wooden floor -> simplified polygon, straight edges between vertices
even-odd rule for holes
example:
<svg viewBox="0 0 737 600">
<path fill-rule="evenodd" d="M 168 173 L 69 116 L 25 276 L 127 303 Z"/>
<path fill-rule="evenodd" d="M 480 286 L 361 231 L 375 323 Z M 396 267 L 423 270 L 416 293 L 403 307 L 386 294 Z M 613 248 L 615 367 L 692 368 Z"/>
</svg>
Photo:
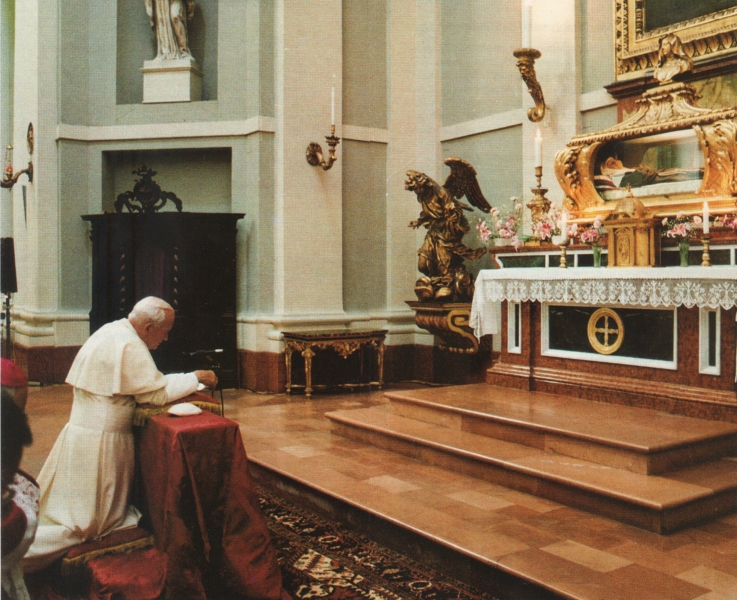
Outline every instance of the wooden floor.
<svg viewBox="0 0 737 600">
<path fill-rule="evenodd" d="M 255 474 L 330 511 L 331 500 L 365 516 L 377 531 L 385 526 L 406 535 L 407 545 L 440 547 L 474 564 L 530 582 L 530 597 L 540 597 L 539 590 L 550 591 L 561 597 L 604 600 L 692 599 L 713 600 L 737 598 L 737 516 L 735 512 L 665 536 L 445 468 L 331 433 L 332 422 L 324 414 L 369 408 L 390 413 L 389 402 L 382 392 L 355 392 L 351 394 L 303 396 L 259 395 L 239 390 L 225 391 L 225 416 L 238 421 Z M 31 390 L 27 409 L 35 441 L 24 457 L 24 468 L 36 475 L 70 412 L 71 390 L 65 385 Z M 596 425 L 578 419 L 578 434 L 605 439 L 615 432 L 602 421 Z M 651 431 L 647 445 L 673 448 L 672 432 Z M 559 427 L 560 411 L 539 415 L 539 425 L 553 430 Z M 640 426 L 632 422 L 617 439 L 630 436 L 631 447 L 640 447 L 643 437 L 630 433 Z M 680 433 L 698 438 L 706 433 L 685 428 Z M 405 394 L 400 388 L 390 388 L 389 393 Z M 580 458 L 571 458 L 572 469 Z M 459 388 L 445 388 L 450 395 Z"/>
</svg>

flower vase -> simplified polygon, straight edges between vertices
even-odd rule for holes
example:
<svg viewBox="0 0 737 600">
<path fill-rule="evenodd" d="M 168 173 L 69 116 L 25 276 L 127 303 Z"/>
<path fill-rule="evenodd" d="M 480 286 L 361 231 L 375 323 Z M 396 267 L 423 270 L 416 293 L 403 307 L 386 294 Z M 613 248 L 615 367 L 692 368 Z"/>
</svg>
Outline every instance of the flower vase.
<svg viewBox="0 0 737 600">
<path fill-rule="evenodd" d="M 593 258 L 593 267 L 597 268 L 601 267 L 601 258 L 602 248 L 597 245 L 592 246 Z"/>
<path fill-rule="evenodd" d="M 689 267 L 689 252 L 690 246 L 688 241 L 679 241 L 680 263 L 680 267 Z"/>
</svg>

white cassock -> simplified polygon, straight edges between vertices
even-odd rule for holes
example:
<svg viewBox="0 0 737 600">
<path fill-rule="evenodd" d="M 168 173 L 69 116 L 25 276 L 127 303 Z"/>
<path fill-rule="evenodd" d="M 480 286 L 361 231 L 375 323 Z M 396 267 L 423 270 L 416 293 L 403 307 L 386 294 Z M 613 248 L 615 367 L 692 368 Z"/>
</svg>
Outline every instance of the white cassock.
<svg viewBox="0 0 737 600">
<path fill-rule="evenodd" d="M 136 526 L 141 515 L 133 505 L 128 505 L 134 472 L 134 443 L 131 429 L 136 403 L 162 405 L 197 391 L 198 381 L 194 373 L 165 375 L 159 372 L 148 349 L 126 318 L 105 325 L 93 334 L 81 348 L 65 381 L 74 386 L 74 398 L 70 418 L 57 439 L 38 477 L 41 492 L 39 524 L 34 542 L 24 559 L 24 568 L 28 572 L 43 568 L 65 553 L 69 547 L 103 536 L 114 530 Z"/>
</svg>

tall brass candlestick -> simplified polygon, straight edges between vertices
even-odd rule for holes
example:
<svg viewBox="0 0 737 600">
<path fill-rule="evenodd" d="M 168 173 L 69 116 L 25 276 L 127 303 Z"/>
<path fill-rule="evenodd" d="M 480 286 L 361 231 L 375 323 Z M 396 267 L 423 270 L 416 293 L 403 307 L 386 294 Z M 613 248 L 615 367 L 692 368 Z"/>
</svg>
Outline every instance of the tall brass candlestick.
<svg viewBox="0 0 737 600">
<path fill-rule="evenodd" d="M 711 236 L 707 235 L 703 235 L 702 238 L 703 247 L 702 260 L 701 267 L 711 267 L 712 265 L 710 261 L 710 246 Z"/>
</svg>

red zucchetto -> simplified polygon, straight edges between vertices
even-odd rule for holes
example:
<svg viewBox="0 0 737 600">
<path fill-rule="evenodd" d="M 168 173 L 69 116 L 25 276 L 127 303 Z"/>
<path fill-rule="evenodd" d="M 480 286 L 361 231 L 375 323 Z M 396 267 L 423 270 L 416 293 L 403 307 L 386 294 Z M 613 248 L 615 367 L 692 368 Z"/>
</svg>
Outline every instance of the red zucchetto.
<svg viewBox="0 0 737 600">
<path fill-rule="evenodd" d="M 0 384 L 4 387 L 28 387 L 28 379 L 21 369 L 13 362 L 7 359 L 3 358 L 0 361 Z"/>
</svg>

